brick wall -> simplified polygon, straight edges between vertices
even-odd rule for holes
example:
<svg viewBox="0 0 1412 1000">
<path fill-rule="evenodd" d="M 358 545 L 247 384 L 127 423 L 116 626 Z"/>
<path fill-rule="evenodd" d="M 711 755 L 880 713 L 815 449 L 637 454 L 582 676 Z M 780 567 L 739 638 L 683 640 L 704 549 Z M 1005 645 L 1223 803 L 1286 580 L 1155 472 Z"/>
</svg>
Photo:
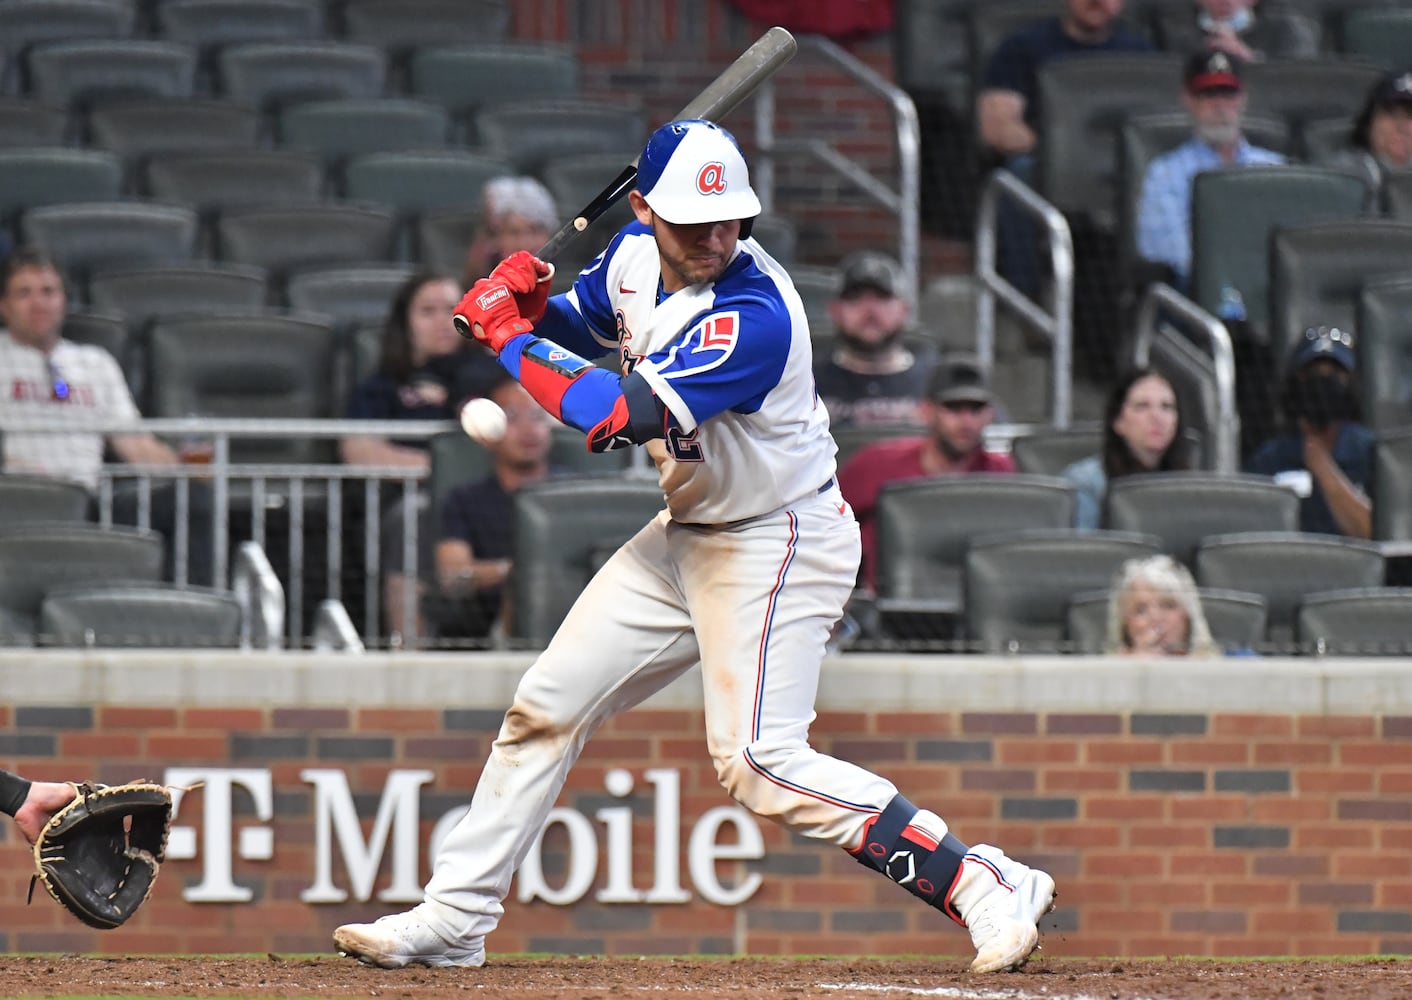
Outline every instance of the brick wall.
<svg viewBox="0 0 1412 1000">
<path fill-rule="evenodd" d="M 516 0 L 511 34 L 516 40 L 553 42 L 571 46 L 580 57 L 583 96 L 640 105 L 652 125 L 670 119 L 770 26 L 749 20 L 724 0 L 682 0 L 668 4 L 653 0 L 623 0 L 589 4 L 566 0 Z M 776 78 L 776 123 L 779 138 L 823 138 L 895 189 L 897 172 L 892 120 L 888 106 L 806 47 Z M 810 264 L 832 265 L 843 253 L 861 246 L 896 247 L 896 218 L 876 207 L 835 174 L 800 156 L 789 156 L 778 164 L 776 209 L 800 228 L 799 259 Z M 845 49 L 887 79 L 894 79 L 891 35 L 881 35 L 844 43 Z M 725 122 L 751 156 L 754 152 L 754 102 L 747 102 Z"/>
<path fill-rule="evenodd" d="M 1246 705 L 1197 711 L 1157 692 L 1172 710 L 1024 706 L 1035 695 L 947 699 L 958 670 L 980 691 L 1003 691 L 1014 662 L 990 668 L 980 659 L 930 658 L 935 661 L 883 667 L 930 695 L 897 696 L 855 667 L 851 682 L 883 693 L 844 700 L 829 691 L 848 683 L 832 665 L 814 730 L 816 746 L 889 775 L 912 800 L 935 808 L 969 842 L 993 842 L 1055 874 L 1061 893 L 1044 942 L 1047 955 L 1407 953 L 1412 950 L 1412 713 L 1405 680 L 1366 685 L 1368 702 L 1394 701 L 1396 712 L 1351 713 L 1342 708 L 1256 711 Z M 317 905 L 300 901 L 315 872 L 313 794 L 302 770 L 336 768 L 345 773 L 367 836 L 389 771 L 426 768 L 435 778 L 421 789 L 421 881 L 428 875 L 425 848 L 434 820 L 466 800 L 499 720 L 505 677 L 480 682 L 484 705 L 464 693 L 476 686 L 463 656 L 424 679 L 443 696 L 425 697 L 407 685 L 409 656 L 385 683 L 407 690 L 401 698 L 379 698 L 379 684 L 348 678 L 346 691 L 296 678 L 289 684 L 319 692 L 305 704 L 292 703 L 254 674 L 242 700 L 238 672 L 214 667 L 225 693 L 204 701 L 183 684 L 160 708 L 83 701 L 82 689 L 121 692 L 113 701 L 132 701 L 143 689 L 126 676 L 79 666 L 37 670 L 59 681 L 53 700 L 34 697 L 35 678 L 16 686 L 21 666 L 0 656 L 0 678 L 18 698 L 0 710 L 0 766 L 48 779 L 161 777 L 168 767 L 215 766 L 270 770 L 274 818 L 260 822 L 248 797 L 235 795 L 233 832 L 268 827 L 275 847 L 269 860 L 232 859 L 233 881 L 255 893 L 251 903 L 201 903 L 184 900 L 181 891 L 200 882 L 209 858 L 168 861 L 149 906 L 122 931 L 100 934 L 79 926 L 43 895 L 27 908 L 28 861 L 12 825 L 0 824 L 9 861 L 0 880 L 0 951 L 137 952 L 325 952 L 332 927 L 404 907 L 378 901 Z M 965 956 L 970 942 L 960 929 L 837 850 L 809 845 L 764 822 L 765 858 L 743 865 L 764 878 L 754 897 L 735 909 L 694 899 L 686 905 L 598 904 L 590 894 L 571 906 L 511 903 L 492 950 L 592 953 L 929 954 Z M 653 797 L 643 773 L 653 767 L 681 772 L 682 884 L 691 887 L 684 855 L 691 827 L 709 810 L 728 803 L 705 756 L 700 710 L 687 695 L 637 710 L 613 722 L 590 744 L 561 802 L 591 820 L 605 805 L 632 808 L 635 887 L 653 884 Z M 568 841 L 557 827 L 545 841 L 544 869 L 550 885 L 562 884 Z M 606 775 L 615 767 L 632 773 L 636 789 L 624 798 L 606 793 Z M 184 801 L 178 823 L 201 829 L 203 791 Z M 1252 680 L 1273 690 L 1317 681 L 1296 672 Z M 342 856 L 334 852 L 333 880 L 349 887 Z M 375 888 L 389 885 L 386 855 Z M 1212 673 L 1210 699 L 1221 699 Z M 1053 680 L 1074 689 L 1073 675 Z"/>
</svg>

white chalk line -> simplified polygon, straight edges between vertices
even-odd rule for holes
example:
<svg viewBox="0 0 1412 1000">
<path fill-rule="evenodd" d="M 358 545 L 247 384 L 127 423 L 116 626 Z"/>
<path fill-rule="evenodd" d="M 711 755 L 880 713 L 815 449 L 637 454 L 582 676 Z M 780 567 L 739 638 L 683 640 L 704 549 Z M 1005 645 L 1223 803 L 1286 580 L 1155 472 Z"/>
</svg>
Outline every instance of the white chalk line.
<svg viewBox="0 0 1412 1000">
<path fill-rule="evenodd" d="M 1033 993 L 1022 989 L 978 990 L 950 987 L 916 987 L 862 983 L 818 983 L 817 988 L 827 990 L 886 993 L 898 993 L 912 996 L 945 998 L 945 1000 L 1109 1000 L 1111 993 L 1101 998 L 1090 994 L 1074 994 L 1049 992 Z M 1150 1000 L 1150 998 L 1132 997 L 1127 1000 Z"/>
</svg>

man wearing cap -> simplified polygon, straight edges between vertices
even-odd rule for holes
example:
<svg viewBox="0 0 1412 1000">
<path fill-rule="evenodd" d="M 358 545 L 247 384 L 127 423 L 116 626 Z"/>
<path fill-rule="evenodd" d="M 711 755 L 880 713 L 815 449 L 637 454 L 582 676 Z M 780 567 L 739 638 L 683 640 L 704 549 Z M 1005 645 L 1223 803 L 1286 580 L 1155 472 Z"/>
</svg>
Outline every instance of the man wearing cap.
<svg viewBox="0 0 1412 1000">
<path fill-rule="evenodd" d="M 837 340 L 829 355 L 815 358 L 814 373 L 818 394 L 828 410 L 831 427 L 916 423 L 919 419 L 918 407 L 936 359 L 931 351 L 919 357 L 902 341 L 913 310 L 900 267 L 892 257 L 875 251 L 861 251 L 847 257 L 839 266 L 838 292 L 829 305 Z"/>
<path fill-rule="evenodd" d="M 886 483 L 932 476 L 982 472 L 1015 472 L 1015 464 L 1009 455 L 991 452 L 983 447 L 984 431 L 994 418 L 994 399 L 984 370 L 975 356 L 956 354 L 943 356 L 934 370 L 920 408 L 927 431 L 923 436 L 891 438 L 863 447 L 843 466 L 839 478 L 843 495 L 851 505 L 862 529 L 862 581 L 871 589 L 875 583 L 875 512 L 879 493 Z"/>
<path fill-rule="evenodd" d="M 1195 127 L 1191 140 L 1153 160 L 1145 172 L 1137 218 L 1137 250 L 1144 259 L 1170 267 L 1177 286 L 1184 289 L 1188 285 L 1191 267 L 1191 204 L 1193 179 L 1199 173 L 1233 166 L 1284 164 L 1281 154 L 1249 144 L 1241 131 L 1246 102 L 1240 61 L 1220 50 L 1197 53 L 1188 60 L 1185 70 L 1183 102 Z"/>
<path fill-rule="evenodd" d="M 1282 393 L 1282 405 L 1288 431 L 1261 444 L 1247 464 L 1247 472 L 1271 476 L 1301 496 L 1300 530 L 1368 538 L 1372 537 L 1371 504 L 1368 492 L 1373 466 L 1375 437 L 1371 429 L 1362 424 L 1356 379 L 1356 358 L 1352 333 L 1333 327 L 1310 327 L 1291 354 Z"/>
</svg>

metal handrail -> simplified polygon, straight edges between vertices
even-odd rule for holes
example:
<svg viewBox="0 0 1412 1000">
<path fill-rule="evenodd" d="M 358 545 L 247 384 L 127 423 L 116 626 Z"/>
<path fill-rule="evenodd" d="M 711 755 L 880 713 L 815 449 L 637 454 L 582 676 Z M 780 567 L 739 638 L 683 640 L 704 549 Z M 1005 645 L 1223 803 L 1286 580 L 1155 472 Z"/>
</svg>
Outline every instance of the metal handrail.
<svg viewBox="0 0 1412 1000">
<path fill-rule="evenodd" d="M 799 43 L 819 53 L 867 89 L 886 100 L 891 107 L 895 126 L 899 174 L 897 190 L 893 190 L 824 140 L 816 139 L 800 141 L 777 140 L 775 133 L 774 81 L 766 81 L 756 93 L 755 136 L 758 153 L 754 170 L 755 182 L 765 212 L 773 210 L 774 180 L 774 156 L 779 152 L 802 152 L 817 159 L 898 217 L 898 257 L 913 302 L 918 300 L 920 261 L 920 128 L 915 105 L 908 94 L 828 38 L 820 35 L 801 35 Z"/>
<path fill-rule="evenodd" d="M 991 173 L 981 191 L 975 239 L 975 274 L 979 287 L 977 295 L 976 352 L 988 371 L 995 366 L 995 310 L 997 297 L 1017 312 L 1021 321 L 1049 338 L 1052 355 L 1052 425 L 1059 429 L 1069 428 L 1072 417 L 1074 258 L 1072 238 L 1068 222 L 1060 211 L 1012 173 L 1000 168 Z M 1053 283 L 1052 312 L 1047 312 L 997 271 L 997 219 L 1000 197 L 1007 196 L 1042 225 L 1047 233 Z"/>
<path fill-rule="evenodd" d="M 318 606 L 312 628 L 312 644 L 315 650 L 357 653 L 364 653 L 366 649 L 342 602 L 333 598 L 325 598 Z"/>
<path fill-rule="evenodd" d="M 1160 310 L 1169 321 L 1191 333 L 1203 335 L 1209 344 L 1216 390 L 1217 414 L 1215 468 L 1221 472 L 1236 472 L 1238 467 L 1240 422 L 1236 401 L 1234 350 L 1229 331 L 1218 318 L 1169 285 L 1159 282 L 1149 286 L 1141 301 L 1136 321 L 1132 349 L 1134 366 L 1144 367 L 1149 364 L 1152 343 L 1159 334 L 1166 335 L 1158 319 Z"/>
<path fill-rule="evenodd" d="M 245 541 L 239 545 L 232 570 L 232 591 L 241 609 L 240 648 L 247 650 L 258 649 L 268 651 L 283 649 L 285 609 L 284 590 L 261 546 L 253 541 Z"/>
</svg>

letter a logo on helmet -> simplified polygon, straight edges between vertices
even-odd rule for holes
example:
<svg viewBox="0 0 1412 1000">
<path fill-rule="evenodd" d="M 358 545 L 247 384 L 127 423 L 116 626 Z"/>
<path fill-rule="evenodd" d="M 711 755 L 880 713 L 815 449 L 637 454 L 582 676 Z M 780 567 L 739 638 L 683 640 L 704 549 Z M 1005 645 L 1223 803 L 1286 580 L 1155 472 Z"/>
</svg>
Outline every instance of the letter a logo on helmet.
<svg viewBox="0 0 1412 1000">
<path fill-rule="evenodd" d="M 714 123 L 696 118 L 671 122 L 658 128 L 649 139 L 639 159 L 637 188 L 656 215 L 673 224 L 690 224 L 752 219 L 761 212 L 760 202 L 751 186 L 746 162 L 733 135 Z"/>
<path fill-rule="evenodd" d="M 718 162 L 711 162 L 702 167 L 697 176 L 697 190 L 704 195 L 723 194 L 727 188 L 724 165 Z"/>
</svg>

